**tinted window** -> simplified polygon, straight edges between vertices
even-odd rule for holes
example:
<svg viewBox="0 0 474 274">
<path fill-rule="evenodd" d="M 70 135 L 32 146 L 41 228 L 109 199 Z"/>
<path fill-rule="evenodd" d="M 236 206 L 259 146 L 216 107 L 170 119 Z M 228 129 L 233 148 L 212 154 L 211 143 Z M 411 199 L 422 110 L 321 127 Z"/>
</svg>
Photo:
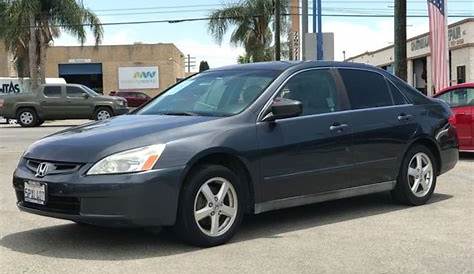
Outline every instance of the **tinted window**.
<svg viewBox="0 0 474 274">
<path fill-rule="evenodd" d="M 428 103 L 431 101 L 420 92 L 406 83 L 406 82 L 391 74 L 387 74 L 386 77 L 388 77 L 398 88 L 409 100 L 411 103 L 416 104 L 421 104 Z"/>
<path fill-rule="evenodd" d="M 443 94 L 436 97 L 436 98 L 440 99 L 444 101 L 450 105 L 451 105 L 451 92 L 447 92 Z"/>
<path fill-rule="evenodd" d="M 280 97 L 300 101 L 303 105 L 303 111 L 302 115 L 308 115 L 326 113 L 341 110 L 341 107 L 339 103 L 335 81 L 329 70 L 311 70 L 309 71 L 303 72 L 296 75 L 289 80 L 277 96 Z"/>
<path fill-rule="evenodd" d="M 340 73 L 347 91 L 352 110 L 353 109 L 358 109 L 387 106 L 392 105 L 392 100 L 384 77 L 376 73 L 361 70 L 341 69 Z"/>
<path fill-rule="evenodd" d="M 66 89 L 66 93 L 68 97 L 83 97 L 85 93 L 81 88 L 72 86 L 68 86 Z"/>
<path fill-rule="evenodd" d="M 149 104 L 137 112 L 137 114 L 167 114 L 180 113 L 210 116 L 226 116 L 236 114 L 240 112 L 250 105 L 266 88 L 280 72 L 271 70 L 220 70 L 201 73 L 180 82 L 157 97 Z"/>
<path fill-rule="evenodd" d="M 43 90 L 43 94 L 47 97 L 61 97 L 61 87 L 59 86 L 45 86 Z"/>
<path fill-rule="evenodd" d="M 405 98 L 397 88 L 389 81 L 387 81 L 389 88 L 390 91 L 392 95 L 393 100 L 395 105 L 402 105 L 407 103 L 406 99 Z"/>
</svg>

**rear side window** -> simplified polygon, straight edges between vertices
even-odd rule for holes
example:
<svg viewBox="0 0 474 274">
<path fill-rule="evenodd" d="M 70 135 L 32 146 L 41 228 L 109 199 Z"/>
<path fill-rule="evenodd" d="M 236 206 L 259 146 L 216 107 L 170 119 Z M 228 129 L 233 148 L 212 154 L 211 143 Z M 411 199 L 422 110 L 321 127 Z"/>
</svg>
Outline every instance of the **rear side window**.
<svg viewBox="0 0 474 274">
<path fill-rule="evenodd" d="M 81 88 L 72 86 L 66 88 L 66 91 L 67 97 L 83 97 L 85 93 Z"/>
<path fill-rule="evenodd" d="M 289 80 L 278 94 L 277 97 L 290 99 L 300 101 L 303 106 L 303 111 L 302 115 L 310 115 L 326 113 L 342 110 L 341 104 L 339 102 L 337 89 L 335 80 L 330 71 L 325 69 L 319 69 L 317 70 L 313 70 L 302 72 L 296 75 Z"/>
<path fill-rule="evenodd" d="M 387 74 L 387 76 L 398 88 L 411 102 L 411 103 L 416 104 L 425 104 L 430 102 L 430 100 L 417 90 L 409 85 L 405 82 L 397 77 L 394 76 L 390 74 Z"/>
<path fill-rule="evenodd" d="M 376 73 L 362 70 L 340 69 L 339 71 L 345 85 L 351 106 L 352 109 L 359 109 L 388 106 L 393 105 L 391 97 L 384 77 Z"/>
<path fill-rule="evenodd" d="M 453 107 L 472 105 L 474 105 L 474 89 L 472 88 L 463 88 L 461 89 L 456 89 L 445 94 L 443 95 L 448 95 L 449 97 L 449 101 L 445 100 Z M 443 99 L 445 98 L 440 98 Z"/>
<path fill-rule="evenodd" d="M 393 85 L 390 81 L 387 81 L 387 83 L 389 87 L 389 89 L 392 95 L 393 100 L 395 105 L 400 105 L 407 104 L 407 100 L 406 99 L 401 93 L 398 89 L 398 88 Z"/>
<path fill-rule="evenodd" d="M 59 86 L 45 86 L 43 90 L 43 94 L 47 97 L 61 97 L 61 87 Z"/>
</svg>

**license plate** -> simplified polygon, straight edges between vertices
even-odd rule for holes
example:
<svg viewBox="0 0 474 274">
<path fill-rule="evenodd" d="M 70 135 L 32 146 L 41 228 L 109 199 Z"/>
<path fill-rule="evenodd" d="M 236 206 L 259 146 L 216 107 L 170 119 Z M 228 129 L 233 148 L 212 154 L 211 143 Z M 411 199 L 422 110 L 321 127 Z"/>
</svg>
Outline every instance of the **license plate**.
<svg viewBox="0 0 474 274">
<path fill-rule="evenodd" d="M 46 190 L 47 186 L 45 183 L 30 181 L 26 181 L 24 184 L 24 201 L 38 204 L 45 205 L 46 201 Z"/>
</svg>

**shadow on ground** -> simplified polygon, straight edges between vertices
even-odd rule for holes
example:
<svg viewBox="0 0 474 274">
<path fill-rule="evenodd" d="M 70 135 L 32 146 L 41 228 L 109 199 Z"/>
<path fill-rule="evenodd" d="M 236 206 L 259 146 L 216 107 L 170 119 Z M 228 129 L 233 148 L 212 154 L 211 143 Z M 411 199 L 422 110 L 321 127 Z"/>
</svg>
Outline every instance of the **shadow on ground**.
<svg viewBox="0 0 474 274">
<path fill-rule="evenodd" d="M 80 259 L 87 260 L 128 260 L 144 258 L 167 256 L 200 250 L 182 243 L 167 229 L 158 234 L 144 231 L 143 229 L 111 229 L 71 224 L 66 224 L 29 230 L 4 236 L 0 241 L 0 245 L 14 251 L 29 254 L 36 254 L 47 257 Z M 410 207 L 394 204 L 391 199 L 389 193 L 380 193 L 371 195 L 328 202 L 265 213 L 254 216 L 248 216 L 242 225 L 240 230 L 230 244 L 260 238 L 280 238 L 282 233 L 317 227 L 350 220 L 401 210 L 409 210 Z M 429 203 L 437 203 L 448 199 L 453 196 L 442 194 L 434 194 Z"/>
</svg>

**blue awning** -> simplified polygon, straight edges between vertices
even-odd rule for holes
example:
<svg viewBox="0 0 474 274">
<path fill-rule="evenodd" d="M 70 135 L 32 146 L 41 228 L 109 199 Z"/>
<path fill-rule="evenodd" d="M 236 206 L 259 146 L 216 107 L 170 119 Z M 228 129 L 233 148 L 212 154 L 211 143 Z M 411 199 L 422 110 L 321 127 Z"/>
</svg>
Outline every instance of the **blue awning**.
<svg viewBox="0 0 474 274">
<path fill-rule="evenodd" d="M 102 64 L 100 63 L 83 63 L 81 64 L 59 64 L 59 77 L 63 76 L 72 75 L 93 75 L 102 74 Z"/>
</svg>

